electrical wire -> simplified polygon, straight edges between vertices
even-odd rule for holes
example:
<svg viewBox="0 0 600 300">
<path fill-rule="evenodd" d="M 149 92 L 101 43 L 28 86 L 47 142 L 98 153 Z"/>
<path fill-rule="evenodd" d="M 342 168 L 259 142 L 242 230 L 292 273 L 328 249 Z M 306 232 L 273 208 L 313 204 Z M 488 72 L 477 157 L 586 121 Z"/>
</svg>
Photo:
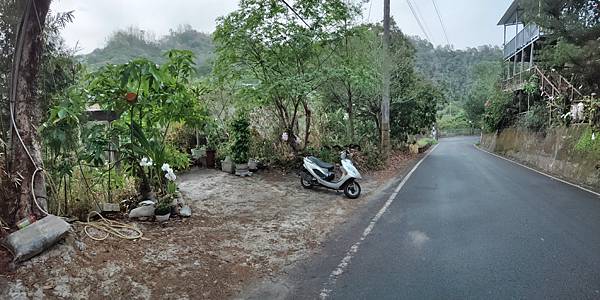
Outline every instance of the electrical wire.
<svg viewBox="0 0 600 300">
<path fill-rule="evenodd" d="M 422 32 L 425 36 L 427 40 L 432 41 L 428 34 L 427 33 L 422 23 L 413 6 L 410 0 L 407 0 L 407 1 L 409 8 Z"/>
<path fill-rule="evenodd" d="M 311 28 L 311 27 L 299 14 L 293 7 L 284 0 L 280 0 L 280 2 L 283 2 L 288 8 L 289 9 L 309 28 Z"/>
<path fill-rule="evenodd" d="M 373 0 L 368 1 L 370 2 L 368 14 L 367 23 L 370 23 L 370 20 L 373 3 Z"/>
<path fill-rule="evenodd" d="M 417 3 L 418 2 L 414 2 L 411 0 L 412 5 L 414 8 L 422 23 L 425 30 L 430 37 L 434 36 L 431 34 L 432 32 L 427 25 L 426 19 L 423 16 Z M 433 39 L 431 39 L 432 44 L 433 43 Z"/>
<path fill-rule="evenodd" d="M 443 31 L 445 39 L 448 45 L 452 45 L 451 44 L 449 40 L 447 32 L 446 27 L 443 20 L 437 5 L 435 0 L 432 0 L 433 5 Z"/>
<path fill-rule="evenodd" d="M 23 39 L 18 38 L 13 60 L 17 60 L 13 64 L 13 68 L 12 77 L 13 75 L 9 108 L 12 128 L 20 143 L 35 169 L 31 177 L 31 185 L 30 185 L 33 202 L 40 211 L 47 216 L 48 212 L 40 206 L 39 202 L 35 193 L 35 177 L 38 172 L 44 172 L 43 168 L 39 167 L 33 157 L 25 143 L 21 135 L 15 119 L 15 110 L 16 98 L 15 92 L 17 87 L 19 75 L 19 66 L 21 62 L 21 57 L 20 52 L 22 52 L 23 44 Z M 43 33 L 43 27 L 40 20 L 38 11 L 34 0 L 30 0 L 27 4 L 25 9 L 26 13 L 32 5 L 33 6 L 40 32 Z M 19 37 L 23 28 L 23 22 L 22 21 L 18 28 L 17 37 Z"/>
</svg>

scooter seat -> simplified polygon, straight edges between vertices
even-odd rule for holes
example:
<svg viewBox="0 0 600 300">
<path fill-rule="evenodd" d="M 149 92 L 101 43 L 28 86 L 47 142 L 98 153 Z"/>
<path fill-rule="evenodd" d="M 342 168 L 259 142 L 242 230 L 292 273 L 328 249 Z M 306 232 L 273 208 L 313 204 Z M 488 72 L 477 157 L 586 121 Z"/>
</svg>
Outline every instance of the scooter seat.
<svg viewBox="0 0 600 300">
<path fill-rule="evenodd" d="M 313 156 L 310 156 L 309 159 L 310 160 L 314 163 L 320 167 L 328 170 L 329 171 L 333 171 L 334 169 L 334 165 L 329 163 L 324 162 L 317 158 Z"/>
</svg>

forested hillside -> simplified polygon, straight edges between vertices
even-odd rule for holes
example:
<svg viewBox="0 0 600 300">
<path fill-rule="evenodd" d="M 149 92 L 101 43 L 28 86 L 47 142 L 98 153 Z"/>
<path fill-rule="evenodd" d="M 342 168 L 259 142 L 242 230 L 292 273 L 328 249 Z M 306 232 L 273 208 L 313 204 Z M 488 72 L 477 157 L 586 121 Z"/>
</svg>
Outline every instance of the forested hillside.
<svg viewBox="0 0 600 300">
<path fill-rule="evenodd" d="M 199 32 L 194 29 L 189 25 L 183 25 L 175 30 L 171 30 L 169 34 L 158 39 L 151 34 L 136 28 L 130 28 L 113 33 L 108 39 L 105 47 L 94 51 L 82 57 L 85 62 L 94 68 L 100 67 L 108 63 L 115 64 L 120 64 L 125 63 L 134 58 L 144 57 L 156 62 L 163 63 L 167 59 L 162 55 L 166 50 L 175 49 L 190 50 L 195 54 L 196 60 L 196 69 L 201 76 L 210 73 L 209 61 L 213 54 L 214 49 L 210 35 L 205 33 Z"/>
<path fill-rule="evenodd" d="M 448 101 L 453 101 L 462 104 L 466 102 L 468 92 L 474 80 L 473 67 L 484 62 L 497 62 L 501 60 L 502 52 L 501 47 L 485 45 L 475 48 L 471 48 L 455 50 L 449 47 L 435 47 L 429 42 L 418 37 L 413 37 L 412 40 L 417 52 L 415 63 L 415 67 L 427 78 L 429 78 L 440 85 L 445 89 Z"/>
<path fill-rule="evenodd" d="M 485 85 L 482 80 L 487 82 L 492 81 L 493 86 L 499 75 L 502 52 L 500 47 L 487 45 L 471 48 L 455 50 L 449 47 L 435 47 L 429 42 L 418 37 L 411 38 L 416 50 L 415 67 L 425 78 L 429 78 L 439 86 L 444 93 L 446 103 L 438 114 L 438 126 L 443 129 L 463 129 L 471 127 L 479 127 L 481 113 L 485 100 L 478 95 Z M 495 75 L 490 77 L 484 70 Z"/>
</svg>

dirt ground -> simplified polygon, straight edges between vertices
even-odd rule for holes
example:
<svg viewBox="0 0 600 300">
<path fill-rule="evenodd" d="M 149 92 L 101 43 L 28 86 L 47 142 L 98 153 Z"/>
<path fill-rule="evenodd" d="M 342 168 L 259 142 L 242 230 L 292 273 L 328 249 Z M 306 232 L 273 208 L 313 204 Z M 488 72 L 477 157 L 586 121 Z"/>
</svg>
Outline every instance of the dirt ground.
<svg viewBox="0 0 600 300">
<path fill-rule="evenodd" d="M 81 226 L 76 226 L 67 239 L 49 250 L 14 269 L 8 268 L 9 254 L 0 248 L 0 299 L 216 299 L 230 298 L 247 285 L 261 278 L 277 275 L 281 270 L 294 264 L 317 250 L 319 246 L 336 227 L 344 223 L 353 212 L 367 203 L 370 195 L 410 163 L 415 157 L 403 154 L 393 156 L 388 170 L 369 174 L 361 181 L 363 196 L 356 200 L 348 200 L 343 194 L 322 189 L 306 190 L 301 187 L 297 175 L 272 170 L 260 172 L 251 177 L 242 178 L 214 170 L 195 169 L 179 177 L 180 190 L 194 211 L 192 217 L 187 219 L 173 218 L 165 223 L 127 221 L 143 231 L 145 239 L 129 241 L 111 237 L 104 241 L 93 241 L 83 234 Z"/>
</svg>

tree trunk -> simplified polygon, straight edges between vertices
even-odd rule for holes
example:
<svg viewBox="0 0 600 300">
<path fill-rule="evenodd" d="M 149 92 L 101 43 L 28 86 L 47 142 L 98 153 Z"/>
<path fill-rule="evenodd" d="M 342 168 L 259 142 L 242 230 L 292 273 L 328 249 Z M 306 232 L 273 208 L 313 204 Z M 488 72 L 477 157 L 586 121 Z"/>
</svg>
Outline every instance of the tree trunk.
<svg viewBox="0 0 600 300">
<path fill-rule="evenodd" d="M 306 149 L 309 144 L 310 131 L 311 123 L 311 117 L 312 113 L 308 105 L 307 101 L 303 101 L 303 105 L 305 113 L 306 118 L 305 123 L 305 131 L 304 144 L 304 148 L 302 149 Z"/>
<path fill-rule="evenodd" d="M 37 217 L 41 217 L 45 215 L 37 206 L 47 211 L 46 190 L 40 139 L 37 130 L 42 116 L 40 99 L 36 96 L 36 79 L 43 49 L 43 29 L 51 0 L 32 0 L 27 2 L 19 27 L 15 52 L 13 59 L 13 67 L 10 98 L 13 114 L 13 120 L 11 128 L 10 153 L 7 173 L 9 177 L 5 187 L 9 193 L 5 201 L 4 207 L 8 208 L 4 216 L 9 224 L 13 225 L 19 220 L 33 214 Z M 33 199 L 37 199 L 37 205 Z"/>
<path fill-rule="evenodd" d="M 350 144 L 355 143 L 355 129 L 354 122 L 353 101 L 353 97 L 352 92 L 350 88 L 349 87 L 347 91 L 348 101 L 347 105 L 348 121 L 348 136 Z"/>
</svg>

